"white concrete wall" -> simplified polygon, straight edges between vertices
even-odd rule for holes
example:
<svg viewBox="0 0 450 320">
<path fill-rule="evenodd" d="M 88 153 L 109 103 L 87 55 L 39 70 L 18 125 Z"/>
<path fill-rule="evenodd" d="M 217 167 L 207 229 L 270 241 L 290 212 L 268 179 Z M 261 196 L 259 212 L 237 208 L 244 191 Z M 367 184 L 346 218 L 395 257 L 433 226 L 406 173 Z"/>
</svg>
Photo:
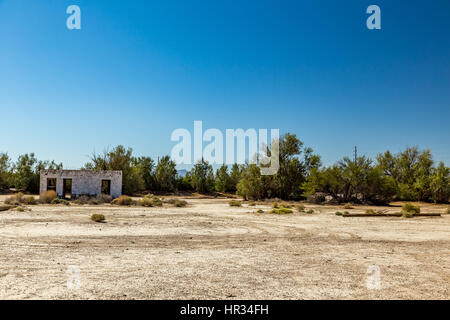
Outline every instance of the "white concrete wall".
<svg viewBox="0 0 450 320">
<path fill-rule="evenodd" d="M 111 197 L 116 198 L 122 194 L 122 171 L 105 171 L 83 170 L 40 170 L 40 193 L 47 191 L 47 178 L 57 178 L 56 191 L 58 196 L 62 196 L 63 190 L 63 179 L 72 179 L 72 195 L 77 197 L 83 195 L 97 195 L 101 194 L 101 188 L 102 180 L 111 180 Z"/>
</svg>

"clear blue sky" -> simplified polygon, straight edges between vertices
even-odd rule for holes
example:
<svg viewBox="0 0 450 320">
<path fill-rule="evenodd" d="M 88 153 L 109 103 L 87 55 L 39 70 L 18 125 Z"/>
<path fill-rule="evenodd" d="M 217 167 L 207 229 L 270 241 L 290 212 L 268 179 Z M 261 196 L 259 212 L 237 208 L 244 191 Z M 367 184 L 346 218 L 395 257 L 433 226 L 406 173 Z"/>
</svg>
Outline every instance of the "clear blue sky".
<svg viewBox="0 0 450 320">
<path fill-rule="evenodd" d="M 325 165 L 351 154 L 355 145 L 365 154 L 372 157 L 388 148 L 395 153 L 409 145 L 432 149 L 435 160 L 450 163 L 450 4 L 449 0 L 417 1 L 390 0 L 314 1 L 206 1 L 21 0 L 0 0 L 0 152 L 8 152 L 14 160 L 19 154 L 34 151 L 39 159 L 53 159 L 70 168 L 80 167 L 88 160 L 87 155 L 118 144 L 132 147 L 137 155 L 157 156 L 169 154 L 174 144 L 169 138 L 175 128 L 193 129 L 193 120 L 202 120 L 205 128 L 279 128 L 281 133 L 292 132 L 321 155 Z M 380 5 L 382 12 L 382 30 L 369 31 L 366 27 L 366 7 L 372 4 Z M 72 4 L 80 5 L 82 13 L 82 30 L 66 29 L 66 7 Z"/>
</svg>

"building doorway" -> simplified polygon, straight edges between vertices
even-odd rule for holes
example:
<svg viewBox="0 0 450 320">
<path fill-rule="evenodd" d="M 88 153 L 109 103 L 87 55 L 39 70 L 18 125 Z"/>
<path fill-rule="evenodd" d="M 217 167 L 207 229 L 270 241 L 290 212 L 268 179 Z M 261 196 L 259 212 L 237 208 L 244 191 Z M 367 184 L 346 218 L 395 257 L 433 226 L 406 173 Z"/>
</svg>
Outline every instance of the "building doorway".
<svg viewBox="0 0 450 320">
<path fill-rule="evenodd" d="M 107 195 L 111 195 L 111 180 L 102 180 L 101 191 L 101 193 Z"/>
<path fill-rule="evenodd" d="M 63 179 L 63 190 L 62 197 L 65 199 L 71 199 L 72 193 L 72 179 Z"/>
</svg>

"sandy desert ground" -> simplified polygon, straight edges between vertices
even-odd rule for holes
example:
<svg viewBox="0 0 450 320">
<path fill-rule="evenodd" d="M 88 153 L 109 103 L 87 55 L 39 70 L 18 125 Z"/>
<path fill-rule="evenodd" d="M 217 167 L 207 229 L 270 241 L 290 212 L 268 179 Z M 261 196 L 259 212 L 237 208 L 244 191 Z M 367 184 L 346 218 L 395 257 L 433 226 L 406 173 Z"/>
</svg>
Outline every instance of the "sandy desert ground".
<svg viewBox="0 0 450 320">
<path fill-rule="evenodd" d="M 229 207 L 227 199 L 211 199 L 185 198 L 189 204 L 187 208 L 175 208 L 168 205 L 162 208 L 102 206 L 30 206 L 32 211 L 23 212 L 11 211 L 0 212 L 0 299 L 450 299 L 450 216 L 405 218 L 389 217 L 345 218 L 334 215 L 337 210 L 343 211 L 342 207 L 305 205 L 316 210 L 313 214 L 298 213 L 281 215 L 255 213 L 258 209 L 269 210 L 270 203 L 253 207 Z M 374 276 L 367 268 L 374 265 L 380 269 L 380 289 L 366 287 Z M 106 215 L 107 223 L 94 223 L 89 218 L 94 212 Z M 445 206 L 423 205 L 422 212 L 444 212 Z M 358 206 L 349 212 L 363 212 L 368 207 Z M 392 212 L 399 212 L 399 207 L 385 207 Z"/>
</svg>

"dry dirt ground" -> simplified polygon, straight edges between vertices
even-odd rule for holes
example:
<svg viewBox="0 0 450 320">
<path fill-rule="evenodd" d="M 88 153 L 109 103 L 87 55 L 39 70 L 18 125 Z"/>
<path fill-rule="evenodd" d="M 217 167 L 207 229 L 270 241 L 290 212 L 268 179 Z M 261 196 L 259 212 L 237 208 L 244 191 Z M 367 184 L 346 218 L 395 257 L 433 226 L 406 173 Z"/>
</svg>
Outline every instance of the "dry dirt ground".
<svg viewBox="0 0 450 320">
<path fill-rule="evenodd" d="M 388 217 L 346 218 L 334 215 L 336 210 L 344 211 L 342 207 L 305 205 L 316 210 L 313 214 L 298 213 L 282 215 L 255 212 L 259 209 L 269 211 L 270 203 L 255 206 L 229 207 L 227 199 L 209 199 L 185 198 L 189 204 L 187 208 L 176 208 L 166 205 L 162 208 L 102 206 L 30 206 L 32 211 L 23 212 L 11 211 L 0 212 L 0 299 L 450 299 L 450 216 L 405 218 Z M 107 223 L 96 223 L 89 220 L 92 213 L 103 213 L 106 217 Z M 422 205 L 422 212 L 444 212 L 444 206 Z M 368 207 L 356 207 L 349 212 L 363 212 Z M 385 207 L 392 212 L 398 212 L 400 207 Z M 379 268 L 380 289 L 377 289 L 377 268 Z"/>
</svg>

